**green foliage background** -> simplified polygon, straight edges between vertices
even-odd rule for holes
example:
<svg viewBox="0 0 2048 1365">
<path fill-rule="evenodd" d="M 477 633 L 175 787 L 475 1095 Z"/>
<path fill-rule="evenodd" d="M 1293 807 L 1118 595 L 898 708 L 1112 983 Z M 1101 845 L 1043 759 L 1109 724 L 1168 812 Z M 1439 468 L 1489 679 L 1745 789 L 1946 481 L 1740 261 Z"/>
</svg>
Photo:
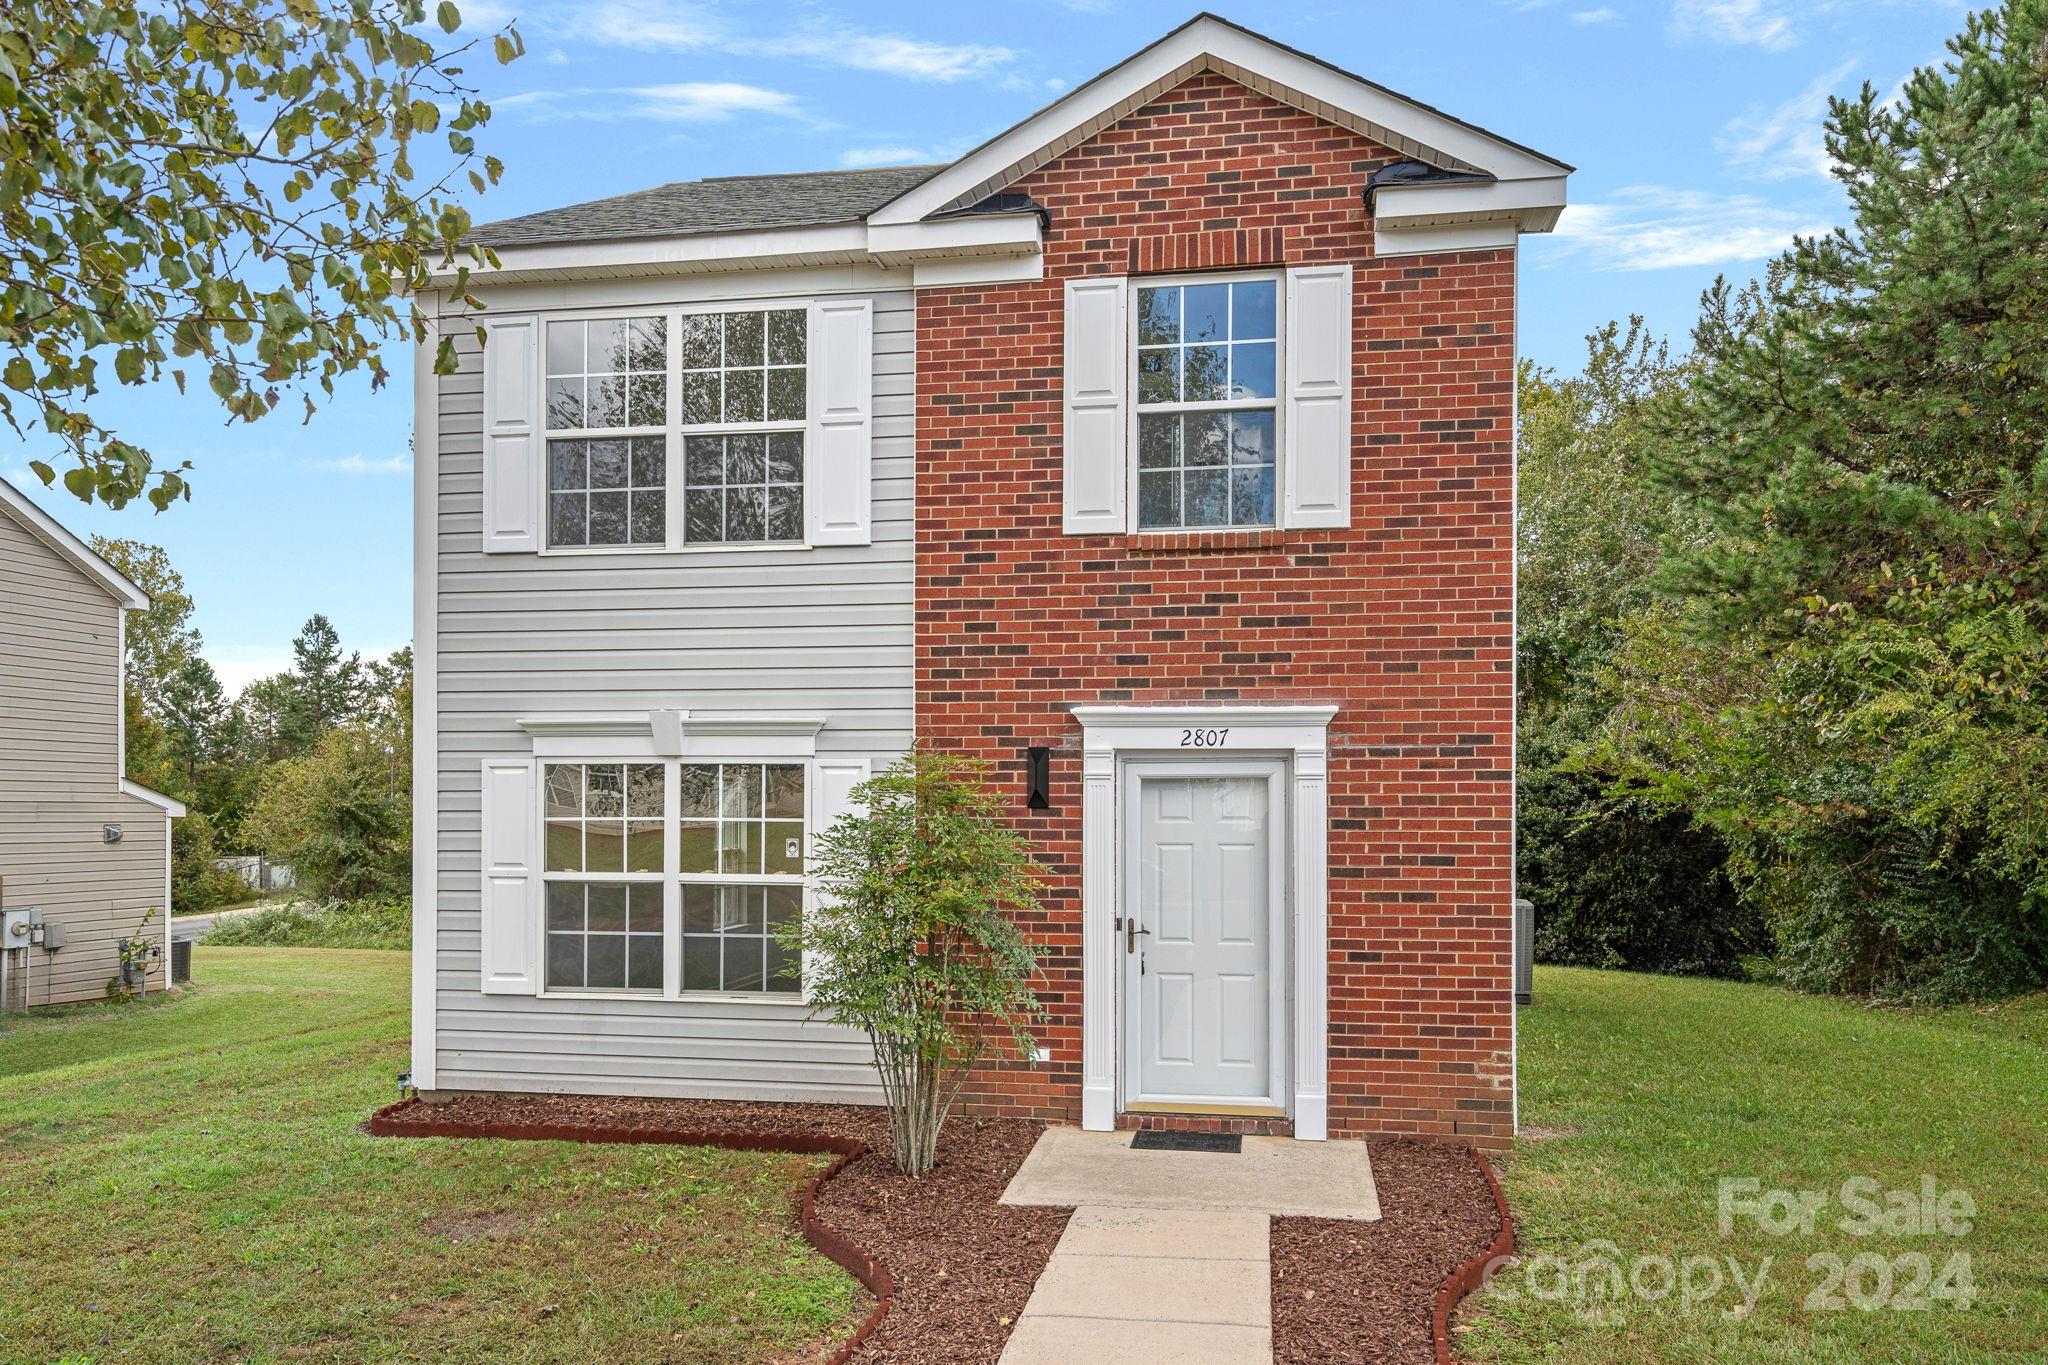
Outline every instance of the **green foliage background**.
<svg viewBox="0 0 2048 1365">
<path fill-rule="evenodd" d="M 1711 289 L 1686 362 L 1670 367 L 1606 334 L 1583 381 L 1524 374 L 1530 527 L 1524 530 L 1524 603 L 1525 869 L 1554 868 L 1547 945 L 1562 961 L 1647 919 L 1702 916 L 1738 961 L 1756 915 L 1775 943 L 1774 971 L 1803 988 L 1939 1000 L 2017 992 L 2048 980 L 2048 264 L 2048 0 L 2015 0 L 1969 20 L 1946 65 L 1919 70 L 1892 104 L 1871 87 L 1832 106 L 1826 141 L 1854 211 L 1853 227 L 1795 245 L 1747 290 Z M 1715 849 L 1731 895 L 1685 897 L 1682 869 Z M 1601 821 L 1618 836 L 1638 814 L 1651 823 L 1605 853 L 1585 842 Z M 1558 795 L 1585 775 L 1579 806 Z M 1544 495 L 1576 481 L 1578 497 Z"/>
</svg>

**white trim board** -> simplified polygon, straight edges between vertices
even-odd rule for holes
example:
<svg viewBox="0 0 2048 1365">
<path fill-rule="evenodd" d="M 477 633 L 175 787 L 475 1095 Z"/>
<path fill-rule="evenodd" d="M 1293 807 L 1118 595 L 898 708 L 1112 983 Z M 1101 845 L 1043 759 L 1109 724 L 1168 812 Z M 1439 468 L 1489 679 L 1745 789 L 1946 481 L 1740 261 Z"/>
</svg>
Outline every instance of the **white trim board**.
<svg viewBox="0 0 2048 1365">
<path fill-rule="evenodd" d="M 1288 821 L 1285 843 L 1289 895 L 1287 969 L 1274 975 L 1288 990 L 1289 1112 L 1297 1139 L 1324 1140 L 1328 1132 L 1327 869 L 1328 847 L 1328 727 L 1338 708 L 1330 705 L 1164 706 L 1086 706 L 1070 708 L 1083 730 L 1082 881 L 1083 1128 L 1107 1132 L 1115 1127 L 1120 1094 L 1118 1025 L 1121 967 L 1115 924 L 1120 898 L 1119 780 L 1122 760 L 1142 755 L 1276 755 L 1285 759 Z"/>
<path fill-rule="evenodd" d="M 436 1087 L 436 978 L 438 958 L 438 823 L 440 816 L 437 665 L 439 378 L 432 367 L 439 340 L 439 294 L 425 294 L 414 302 L 428 316 L 428 328 L 414 351 L 413 624 L 413 819 L 411 1005 L 411 1081 L 420 1091 L 432 1091 Z"/>
</svg>

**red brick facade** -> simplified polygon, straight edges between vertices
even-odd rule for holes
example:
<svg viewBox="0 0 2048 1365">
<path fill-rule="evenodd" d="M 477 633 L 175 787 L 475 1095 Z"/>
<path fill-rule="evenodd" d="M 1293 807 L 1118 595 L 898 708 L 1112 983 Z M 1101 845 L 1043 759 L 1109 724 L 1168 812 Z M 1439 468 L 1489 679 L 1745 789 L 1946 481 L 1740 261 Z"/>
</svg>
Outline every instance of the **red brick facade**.
<svg viewBox="0 0 2048 1365">
<path fill-rule="evenodd" d="M 989 1073 L 973 1098 L 985 1110 L 1078 1120 L 1080 1088 L 1080 728 L 1065 709 L 1074 703 L 1334 702 L 1329 774 L 1329 1125 L 1332 1136 L 1399 1132 L 1503 1146 L 1511 1136 L 1512 466 L 1514 255 L 1509 249 L 1375 260 L 1361 186 L 1391 150 L 1211 74 L 1194 78 L 1014 184 L 1051 210 L 1042 282 L 924 289 L 918 295 L 917 712 L 924 741 L 990 758 L 1017 799 L 1015 822 L 1038 843 L 1055 880 L 1042 922 L 1029 926 L 1047 964 L 1050 1062 Z M 1336 260 L 1355 263 L 1352 526 L 1158 539 L 1061 533 L 1063 281 L 1075 276 Z M 1024 809 L 1024 746 L 1055 747 L 1050 811 Z"/>
</svg>

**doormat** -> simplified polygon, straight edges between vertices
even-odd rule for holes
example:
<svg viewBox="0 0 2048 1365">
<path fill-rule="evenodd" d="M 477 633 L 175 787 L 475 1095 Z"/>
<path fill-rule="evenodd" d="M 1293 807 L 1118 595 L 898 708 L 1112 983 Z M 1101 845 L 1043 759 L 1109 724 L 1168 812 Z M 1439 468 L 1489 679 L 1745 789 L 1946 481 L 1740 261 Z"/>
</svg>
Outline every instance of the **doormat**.
<svg viewBox="0 0 2048 1365">
<path fill-rule="evenodd" d="M 1149 1130 L 1138 1130 L 1131 1144 L 1132 1150 L 1160 1150 L 1223 1153 L 1241 1153 L 1242 1134 Z"/>
</svg>

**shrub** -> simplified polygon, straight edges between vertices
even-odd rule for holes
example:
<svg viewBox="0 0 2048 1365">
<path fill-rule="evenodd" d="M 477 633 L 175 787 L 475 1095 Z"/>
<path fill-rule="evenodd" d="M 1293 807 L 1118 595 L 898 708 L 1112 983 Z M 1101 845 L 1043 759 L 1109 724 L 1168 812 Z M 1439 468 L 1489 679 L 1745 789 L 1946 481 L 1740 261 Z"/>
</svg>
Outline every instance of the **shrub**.
<svg viewBox="0 0 2048 1365">
<path fill-rule="evenodd" d="M 330 731 L 302 756 L 281 760 L 266 771 L 243 827 L 244 838 L 275 860 L 292 866 L 298 886 L 313 896 L 342 900 L 387 900 L 406 894 L 410 879 L 410 748 L 407 730 L 398 722 L 366 722 Z"/>
<path fill-rule="evenodd" d="M 1001 822 L 999 800 L 982 784 L 985 764 L 917 750 L 853 791 L 853 808 L 820 837 L 810 865 L 822 892 L 818 907 L 782 937 L 806 954 L 806 983 L 815 1012 L 868 1033 L 889 1110 L 894 1158 L 902 1172 L 919 1177 L 931 1169 L 940 1130 L 972 1067 L 992 1050 L 1012 1043 L 1021 1053 L 1034 1043 L 1028 1026 L 1042 1013 L 1029 984 L 1036 971 L 1035 956 L 1010 917 L 1035 911 L 1041 879 L 1027 842 Z"/>
<path fill-rule="evenodd" d="M 183 913 L 197 912 L 250 899 L 254 893 L 238 875 L 217 866 L 218 844 L 212 820 L 197 807 L 188 807 L 188 814 L 172 823 L 171 892 L 174 912 Z"/>
<path fill-rule="evenodd" d="M 403 950 L 411 947 L 411 905 L 404 898 L 359 901 L 295 902 L 217 921 L 204 940 L 206 946 L 273 946 Z"/>
<path fill-rule="evenodd" d="M 1759 912 L 1741 901 L 1724 871 L 1727 849 L 1717 834 L 1694 827 L 1685 812 L 1662 809 L 1634 797 L 1608 794 L 1608 775 L 1577 768 L 1565 761 L 1556 737 L 1529 727 L 1519 757 L 1517 891 L 1535 904 L 1535 955 L 1545 963 L 1689 975 L 1738 976 L 1745 956 L 1769 951 L 1770 935 Z"/>
</svg>

